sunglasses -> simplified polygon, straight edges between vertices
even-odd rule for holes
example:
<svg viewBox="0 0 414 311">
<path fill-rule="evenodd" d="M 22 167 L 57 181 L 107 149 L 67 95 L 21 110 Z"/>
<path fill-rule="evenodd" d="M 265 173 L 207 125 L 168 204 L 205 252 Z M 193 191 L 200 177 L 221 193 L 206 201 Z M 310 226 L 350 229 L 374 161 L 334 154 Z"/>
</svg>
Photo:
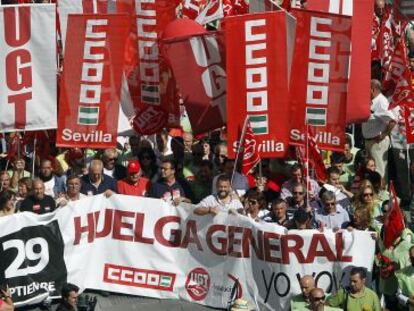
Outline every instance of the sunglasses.
<svg viewBox="0 0 414 311">
<path fill-rule="evenodd" d="M 373 194 L 374 193 L 363 193 L 363 196 L 371 196 L 372 198 Z"/>
<path fill-rule="evenodd" d="M 293 192 L 293 194 L 303 195 L 305 193 L 303 192 Z"/>
<path fill-rule="evenodd" d="M 327 206 L 336 206 L 336 202 L 330 202 L 332 203 L 327 202 L 323 203 Z"/>
<path fill-rule="evenodd" d="M 109 162 L 118 160 L 116 159 L 118 158 L 107 158 L 108 163 Z"/>
<path fill-rule="evenodd" d="M 320 301 L 325 300 L 325 296 L 321 296 L 323 297 L 312 297 L 312 300 L 315 301 Z"/>
</svg>

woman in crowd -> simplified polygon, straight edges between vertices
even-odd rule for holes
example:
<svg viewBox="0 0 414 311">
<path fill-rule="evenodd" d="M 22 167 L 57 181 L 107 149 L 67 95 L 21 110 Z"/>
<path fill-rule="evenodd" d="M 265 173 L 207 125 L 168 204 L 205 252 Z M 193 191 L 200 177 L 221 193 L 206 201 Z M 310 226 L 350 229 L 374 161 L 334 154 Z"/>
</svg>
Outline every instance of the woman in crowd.
<svg viewBox="0 0 414 311">
<path fill-rule="evenodd" d="M 18 187 L 16 197 L 15 196 L 16 202 L 16 208 L 17 212 L 20 208 L 20 205 L 23 200 L 31 193 L 32 189 L 32 179 L 28 177 L 23 177 L 25 178 L 21 178 L 18 182 Z"/>
<path fill-rule="evenodd" d="M 0 192 L 0 217 L 6 216 L 14 214 L 16 210 L 15 205 L 15 196 L 13 192 L 9 190 L 4 190 L 6 191 Z"/>
<path fill-rule="evenodd" d="M 264 218 L 269 212 L 267 208 L 267 202 L 265 197 L 262 192 L 259 192 L 253 188 L 246 193 L 244 202 L 245 212 L 247 216 L 258 222 Z"/>
<path fill-rule="evenodd" d="M 367 180 L 363 180 L 361 184 L 360 188 L 358 192 L 355 196 L 353 204 L 353 215 L 358 210 L 366 210 L 369 215 L 370 222 L 368 223 L 371 225 L 378 225 L 375 223 L 375 219 L 382 214 L 381 209 L 381 205 L 377 198 L 377 194 L 371 182 Z"/>
<path fill-rule="evenodd" d="M 159 178 L 158 171 L 157 159 L 153 149 L 149 148 L 143 148 L 145 149 L 141 149 L 140 153 L 138 154 L 138 158 L 141 165 L 141 169 L 143 173 L 143 177 L 144 177 L 152 181 L 156 181 Z"/>
</svg>

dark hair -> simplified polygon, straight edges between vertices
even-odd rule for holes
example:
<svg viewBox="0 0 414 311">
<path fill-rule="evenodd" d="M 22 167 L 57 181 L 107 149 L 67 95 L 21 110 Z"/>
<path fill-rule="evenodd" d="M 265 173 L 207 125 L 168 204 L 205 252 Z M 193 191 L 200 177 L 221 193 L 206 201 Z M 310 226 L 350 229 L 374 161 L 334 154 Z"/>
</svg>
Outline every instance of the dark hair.
<svg viewBox="0 0 414 311">
<path fill-rule="evenodd" d="M 76 175 L 71 175 L 67 178 L 66 183 L 66 184 L 70 183 L 68 182 L 74 179 L 79 179 L 80 182 L 81 180 L 81 178 Z"/>
<path fill-rule="evenodd" d="M 216 182 L 217 182 L 217 184 L 222 181 L 225 181 L 230 183 L 231 181 L 230 175 L 229 177 L 227 174 L 222 174 L 220 175 L 219 175 Z"/>
<path fill-rule="evenodd" d="M 163 159 L 161 163 L 164 164 L 169 163 L 171 167 L 171 169 L 172 169 L 176 170 L 176 164 L 174 160 L 170 159 Z"/>
<path fill-rule="evenodd" d="M 276 198 L 278 199 L 274 199 L 271 203 L 271 207 L 272 206 L 278 205 L 283 203 L 287 205 L 288 205 L 287 201 L 281 198 Z"/>
<path fill-rule="evenodd" d="M 365 171 L 363 175 L 363 178 L 369 180 L 371 183 L 373 187 L 375 192 L 377 193 L 381 190 L 382 182 L 382 178 L 381 176 L 378 172 L 374 171 L 375 172 L 369 171 Z"/>
<path fill-rule="evenodd" d="M 32 189 L 32 179 L 29 177 L 24 177 L 18 180 L 18 185 L 22 185 L 21 184 L 25 185 L 29 193 Z"/>
<path fill-rule="evenodd" d="M 294 172 L 298 170 L 301 170 L 301 172 L 303 168 L 301 164 L 297 163 L 295 164 L 293 164 L 290 169 L 290 172 Z"/>
<path fill-rule="evenodd" d="M 348 144 L 351 150 L 353 147 L 352 139 L 351 135 L 347 134 L 345 136 L 345 144 Z"/>
<path fill-rule="evenodd" d="M 211 170 L 213 170 L 213 163 L 209 160 L 202 160 L 199 165 L 199 167 L 207 167 Z"/>
<path fill-rule="evenodd" d="M 292 185 L 292 191 L 293 193 L 293 189 L 297 187 L 302 187 L 304 193 L 305 195 L 307 191 L 306 187 L 307 186 L 300 182 L 294 182 Z"/>
<path fill-rule="evenodd" d="M 333 152 L 330 157 L 331 163 L 331 165 L 334 164 L 344 163 L 346 159 L 344 153 L 340 152 Z"/>
<path fill-rule="evenodd" d="M 4 208 L 6 203 L 11 200 L 14 196 L 15 195 L 13 191 L 9 190 L 5 190 L 5 191 L 0 192 L 0 210 L 4 210 L 2 209 Z"/>
<path fill-rule="evenodd" d="M 367 275 L 367 273 L 366 268 L 362 267 L 353 267 L 350 272 L 351 277 L 352 275 L 359 274 L 360 278 L 362 279 L 366 279 Z"/>
<path fill-rule="evenodd" d="M 336 167 L 332 166 L 327 169 L 327 173 L 328 175 L 335 174 L 341 175 L 341 171 Z"/>
<path fill-rule="evenodd" d="M 63 299 L 67 299 L 72 291 L 76 292 L 76 294 L 79 290 L 79 287 L 73 284 L 69 283 L 65 283 L 62 287 L 61 291 L 61 295 Z"/>
</svg>

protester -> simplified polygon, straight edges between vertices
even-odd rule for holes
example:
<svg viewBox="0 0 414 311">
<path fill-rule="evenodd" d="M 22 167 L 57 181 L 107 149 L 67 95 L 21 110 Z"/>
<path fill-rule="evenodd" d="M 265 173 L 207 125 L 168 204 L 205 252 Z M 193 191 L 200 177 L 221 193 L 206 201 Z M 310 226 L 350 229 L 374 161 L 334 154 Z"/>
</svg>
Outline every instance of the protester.
<svg viewBox="0 0 414 311">
<path fill-rule="evenodd" d="M 13 192 L 9 190 L 5 190 L 5 191 L 0 192 L 0 217 L 14 214 L 16 212 L 15 201 L 15 196 Z"/>
<path fill-rule="evenodd" d="M 79 287 L 75 285 L 70 283 L 65 283 L 67 284 L 64 284 L 61 290 L 61 302 L 57 308 L 56 311 L 68 311 L 77 310 L 77 306 L 78 298 Z"/>
<path fill-rule="evenodd" d="M 231 185 L 233 190 L 237 192 L 238 195 L 240 196 L 244 195 L 249 188 L 249 185 L 248 180 L 245 176 L 234 170 L 235 161 L 231 159 L 225 159 L 223 162 L 221 169 L 221 173 L 217 175 L 213 178 L 212 185 L 212 193 L 216 193 L 217 191 L 216 186 L 217 182 L 216 182 L 219 176 L 224 173 L 231 177 Z"/>
<path fill-rule="evenodd" d="M 280 199 L 275 199 L 271 204 L 271 208 L 270 213 L 264 216 L 263 221 L 268 222 L 274 223 L 281 226 L 287 226 L 289 222 L 288 214 L 287 213 L 288 205 L 286 201 L 282 199 L 278 198 Z"/>
<path fill-rule="evenodd" d="M 69 203 L 67 202 L 81 200 L 79 199 L 83 198 L 87 196 L 85 195 L 80 192 L 81 186 L 81 180 L 78 176 L 74 175 L 67 177 L 66 186 L 67 190 L 65 194 L 60 194 L 57 200 L 56 201 L 58 207 L 62 207 L 68 204 Z"/>
<path fill-rule="evenodd" d="M 117 182 L 118 192 L 120 194 L 130 195 L 137 196 L 144 196 L 148 193 L 150 185 L 150 181 L 146 178 L 142 176 L 141 167 L 138 160 L 130 160 L 127 167 L 127 177 L 124 179 Z"/>
<path fill-rule="evenodd" d="M 91 161 L 89 169 L 89 174 L 85 175 L 81 178 L 82 184 L 80 192 L 86 195 L 90 196 L 103 193 L 107 196 L 113 195 L 112 194 L 117 192 L 117 187 L 116 180 L 109 176 L 103 173 L 103 164 L 101 160 L 97 159 Z"/>
<path fill-rule="evenodd" d="M 312 222 L 312 217 L 311 213 L 302 208 L 297 209 L 295 212 L 293 216 L 293 217 L 286 226 L 289 230 L 300 230 L 311 229 L 315 229 L 315 225 L 313 221 Z"/>
<path fill-rule="evenodd" d="M 53 198 L 57 198 L 59 194 L 60 194 L 65 192 L 65 179 L 62 177 L 56 175 L 52 160 L 50 159 L 43 159 L 40 165 L 39 178 L 44 182 L 45 190 L 45 194 L 50 196 Z"/>
<path fill-rule="evenodd" d="M 118 158 L 118 151 L 114 148 L 108 148 L 103 151 L 101 158 L 103 165 L 103 173 L 115 179 L 116 180 L 120 180 L 126 177 L 126 171 L 125 167 L 119 164 L 117 164 Z"/>
<path fill-rule="evenodd" d="M 56 204 L 54 198 L 46 194 L 45 193 L 45 186 L 43 181 L 38 178 L 33 181 L 33 194 L 29 195 L 26 199 L 23 200 L 20 206 L 20 211 L 22 212 L 27 211 L 32 212 L 38 214 L 44 214 L 49 212 L 53 212 L 56 208 Z"/>
<path fill-rule="evenodd" d="M 402 269 L 397 271 L 396 275 L 398 282 L 399 287 L 398 288 L 397 295 L 398 301 L 402 307 L 408 308 L 410 311 L 414 309 L 414 246 L 411 246 L 409 250 L 409 256 L 411 264 Z"/>
<path fill-rule="evenodd" d="M 148 179 L 152 182 L 153 182 L 157 181 L 159 177 L 158 170 L 157 159 L 155 154 L 152 148 L 149 148 L 145 147 L 147 148 L 142 148 L 139 154 L 138 155 L 138 159 L 140 163 L 143 177 L 147 178 Z"/>
<path fill-rule="evenodd" d="M 371 115 L 367 122 L 362 124 L 362 130 L 365 141 L 365 145 L 366 149 L 375 160 L 378 172 L 383 176 L 386 184 L 388 184 L 388 150 L 390 146 L 390 140 L 389 136 L 395 124 L 395 117 L 389 109 L 389 101 L 382 93 L 381 82 L 377 80 L 371 80 L 371 97 L 372 101 L 371 108 Z"/>
<path fill-rule="evenodd" d="M 335 194 L 337 203 L 343 208 L 348 211 L 350 210 L 351 204 L 351 200 L 353 196 L 353 194 L 344 187 L 345 186 L 340 183 L 340 177 L 341 173 L 340 169 L 335 166 L 333 166 L 327 169 L 328 178 L 327 182 L 324 186 L 327 189 L 334 192 Z M 334 187 L 326 187 L 325 185 L 329 185 Z"/>
<path fill-rule="evenodd" d="M 267 208 L 267 204 L 265 196 L 260 192 L 255 189 L 251 189 L 246 193 L 244 202 L 245 208 L 244 213 L 250 218 L 258 222 L 262 220 L 269 212 Z"/>
<path fill-rule="evenodd" d="M 10 189 L 11 191 L 11 180 L 9 174 L 8 175 L 7 171 L 0 171 L 0 191 L 8 190 Z"/>
<path fill-rule="evenodd" d="M 321 200 L 317 209 L 315 209 L 315 220 L 319 227 L 320 228 L 324 228 L 336 230 L 347 227 L 350 221 L 348 213 L 338 204 L 337 205 L 335 194 L 331 191 L 324 191 L 320 196 Z"/>
<path fill-rule="evenodd" d="M 212 193 L 211 188 L 212 181 L 213 177 L 213 165 L 210 161 L 206 160 L 202 160 L 201 164 L 200 162 L 198 173 L 196 175 L 194 180 L 190 182 L 190 186 L 192 191 L 194 195 L 194 204 L 199 203 L 202 199 L 206 197 Z"/>
<path fill-rule="evenodd" d="M 310 295 L 311 291 L 315 288 L 315 282 L 314 278 L 310 275 L 304 275 L 300 280 L 299 285 L 300 283 L 300 288 L 302 293 L 298 295 L 293 297 L 290 303 L 291 311 L 297 311 L 306 310 L 306 306 L 310 303 Z"/>
<path fill-rule="evenodd" d="M 288 209 L 288 213 L 290 217 L 291 217 L 296 210 L 300 208 L 302 208 L 308 210 L 307 198 L 306 187 L 301 183 L 294 183 L 292 186 L 292 197 L 288 197 L 287 200 L 289 206 Z"/>
<path fill-rule="evenodd" d="M 297 164 L 296 164 L 291 167 L 290 174 L 290 179 L 287 181 L 283 183 L 281 190 L 281 198 L 286 199 L 293 196 L 292 192 L 293 188 L 292 188 L 294 183 L 300 183 L 305 184 L 307 183 L 303 176 L 303 169 L 301 165 Z M 309 181 L 309 196 L 310 200 L 312 200 L 316 198 L 319 191 L 320 187 L 316 181 L 310 178 Z"/>
<path fill-rule="evenodd" d="M 176 176 L 176 167 L 174 162 L 166 159 L 162 161 L 161 168 L 161 178 L 156 182 L 151 185 L 148 197 L 150 197 L 162 199 L 167 202 L 177 205 L 182 202 L 191 203 L 190 199 L 186 198 L 184 190 L 181 184 L 177 181 Z"/>
<path fill-rule="evenodd" d="M 333 311 L 338 310 L 336 311 L 343 310 L 343 309 L 331 307 L 326 305 L 325 299 L 326 297 L 323 289 L 319 288 L 315 288 L 310 291 L 309 298 L 309 306 L 305 309 L 303 310 L 320 311 Z"/>
<path fill-rule="evenodd" d="M 26 163 L 24 159 L 16 157 L 16 158 L 12 163 L 12 170 L 9 170 L 8 173 L 11 178 L 11 188 L 16 190 L 18 182 L 21 178 L 27 178 L 31 177 L 31 173 L 25 170 L 25 167 Z"/>
<path fill-rule="evenodd" d="M 21 202 L 31 193 L 33 185 L 32 184 L 32 179 L 28 177 L 22 177 L 18 182 L 18 184 L 16 196 L 16 210 L 19 211 L 20 209 Z"/>
<path fill-rule="evenodd" d="M 366 273 L 366 269 L 361 267 L 353 267 L 350 272 L 350 283 L 349 288 L 341 288 L 336 294 L 329 297 L 327 301 L 327 304 L 334 307 L 340 307 L 345 310 L 354 311 L 358 311 L 363 310 L 364 306 L 366 310 L 381 311 L 380 301 L 376 293 L 372 290 L 365 286 L 367 276 Z"/>
<path fill-rule="evenodd" d="M 222 211 L 231 211 L 235 213 L 239 211 L 243 211 L 243 206 L 239 199 L 233 192 L 230 182 L 230 177 L 226 175 L 220 175 L 217 179 L 216 184 L 217 194 L 210 195 L 205 198 L 198 204 L 194 210 L 194 213 L 198 215 L 206 215 L 210 214 L 215 215 Z"/>
</svg>

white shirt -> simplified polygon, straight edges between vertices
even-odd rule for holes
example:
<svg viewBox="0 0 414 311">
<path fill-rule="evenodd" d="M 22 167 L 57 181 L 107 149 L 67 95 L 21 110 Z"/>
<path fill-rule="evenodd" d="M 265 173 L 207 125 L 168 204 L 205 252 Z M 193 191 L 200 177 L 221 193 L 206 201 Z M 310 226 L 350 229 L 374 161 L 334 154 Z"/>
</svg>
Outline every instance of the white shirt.
<svg viewBox="0 0 414 311">
<path fill-rule="evenodd" d="M 406 132 L 404 113 L 404 108 L 400 106 L 396 106 L 396 107 L 391 110 L 391 111 L 394 115 L 394 117 L 396 121 L 396 125 L 391 132 L 391 144 L 392 148 L 406 150 L 407 147 Z M 408 145 L 409 149 L 410 149 L 414 148 L 414 144 L 410 144 Z M 403 154 L 403 155 L 405 159 L 405 155 Z"/>
<path fill-rule="evenodd" d="M 45 194 L 51 196 L 53 199 L 56 196 L 53 189 L 55 185 L 55 179 L 53 176 L 49 181 L 45 182 L 44 181 L 45 190 Z"/>
<path fill-rule="evenodd" d="M 370 117 L 366 122 L 362 123 L 362 133 L 365 139 L 372 139 L 378 136 L 383 132 L 384 132 L 387 126 L 390 121 L 395 119 L 394 114 L 388 110 L 389 102 L 385 96 L 381 93 L 375 97 L 372 101 L 371 106 L 371 113 Z"/>
<path fill-rule="evenodd" d="M 239 196 L 243 196 L 248 189 L 250 188 L 249 183 L 247 177 L 237 172 L 235 172 L 233 177 L 232 184 L 232 189 L 237 192 Z M 217 192 L 216 184 L 218 178 L 221 174 L 214 176 L 212 183 L 212 194 L 216 194 Z"/>
<path fill-rule="evenodd" d="M 232 198 L 228 203 L 223 202 L 219 199 L 217 195 L 213 194 L 204 198 L 201 202 L 196 205 L 197 209 L 199 207 L 207 208 L 212 207 L 219 207 L 221 211 L 227 211 L 231 209 L 237 211 L 244 208 L 240 200 Z"/>
</svg>

